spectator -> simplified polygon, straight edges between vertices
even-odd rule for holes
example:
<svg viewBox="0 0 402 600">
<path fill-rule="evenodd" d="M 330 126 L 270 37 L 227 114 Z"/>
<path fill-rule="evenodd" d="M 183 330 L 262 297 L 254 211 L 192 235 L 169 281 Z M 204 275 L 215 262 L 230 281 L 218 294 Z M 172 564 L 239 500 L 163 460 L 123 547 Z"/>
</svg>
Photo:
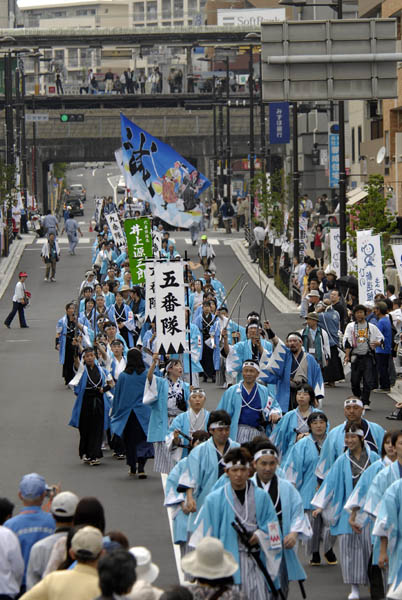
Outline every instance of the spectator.
<svg viewBox="0 0 402 600">
<path fill-rule="evenodd" d="M 28 590 L 42 579 L 48 563 L 54 544 L 61 538 L 65 538 L 69 530 L 73 525 L 73 518 L 79 499 L 73 492 L 66 491 L 57 494 L 53 499 L 50 511 L 54 518 L 56 523 L 56 529 L 54 534 L 50 535 L 35 543 L 32 548 L 30 553 L 27 571 L 26 585 Z"/>
<path fill-rule="evenodd" d="M 140 87 L 140 92 L 141 94 L 145 94 L 145 89 L 146 79 L 145 72 L 142 70 L 141 70 L 138 77 L 138 83 Z"/>
<path fill-rule="evenodd" d="M 21 212 L 21 208 L 18 205 L 18 200 L 14 200 L 13 203 L 12 209 L 13 229 L 14 238 L 22 239 L 20 235 Z"/>
<path fill-rule="evenodd" d="M 259 250 L 265 239 L 265 229 L 263 223 L 259 222 L 256 226 L 253 231 L 254 241 L 249 248 L 249 253 L 253 263 L 256 263 L 258 260 Z"/>
<path fill-rule="evenodd" d="M 58 223 L 57 219 L 54 214 L 53 216 L 50 209 L 48 209 L 46 215 L 43 219 L 42 224 L 45 234 L 48 238 L 51 233 L 53 233 L 56 237 L 58 233 Z"/>
<path fill-rule="evenodd" d="M 41 256 L 44 263 L 46 267 L 45 276 L 44 280 L 55 282 L 56 264 L 59 260 L 60 256 L 60 249 L 54 233 L 50 233 L 47 241 L 43 245 L 41 252 Z"/>
<path fill-rule="evenodd" d="M 63 95 L 64 93 L 62 83 L 61 75 L 58 71 L 56 74 L 56 88 L 57 94 L 59 94 Z"/>
<path fill-rule="evenodd" d="M 48 575 L 22 596 L 23 600 L 92 600 L 99 595 L 100 591 L 98 581 L 97 565 L 103 549 L 103 541 L 102 534 L 97 528 L 86 526 L 77 531 L 73 536 L 69 553 L 70 557 L 77 562 L 73 569 L 54 571 Z"/>
<path fill-rule="evenodd" d="M 131 591 L 128 595 L 128 600 L 158 600 L 164 591 L 152 585 L 159 575 L 159 568 L 156 564 L 152 562 L 152 557 L 150 551 L 144 547 L 133 547 L 129 549 L 136 561 L 136 576 L 137 580 Z"/>
<path fill-rule="evenodd" d="M 231 234 L 232 217 L 234 216 L 235 212 L 233 206 L 230 201 L 229 199 L 225 199 L 220 208 L 220 213 L 221 213 L 225 229 L 226 234 Z"/>
<path fill-rule="evenodd" d="M 331 303 L 334 309 L 339 313 L 340 319 L 340 329 L 343 333 L 345 331 L 346 321 L 346 310 L 344 305 L 341 301 L 341 298 L 338 290 L 333 288 L 330 293 L 330 297 Z M 329 279 L 328 284 L 329 286 Z"/>
<path fill-rule="evenodd" d="M 110 69 L 106 72 L 104 80 L 105 84 L 105 93 L 111 93 L 113 89 L 114 75 L 113 73 Z"/>
<path fill-rule="evenodd" d="M 129 551 L 122 549 L 115 549 L 101 557 L 98 564 L 99 584 L 102 594 L 95 600 L 112 600 L 116 598 L 115 594 L 119 596 L 128 594 L 131 590 L 136 580 L 136 571 L 135 573 L 136 562 L 135 558 Z"/>
<path fill-rule="evenodd" d="M 0 498 L 0 597 L 6 600 L 11 600 L 17 596 L 19 592 L 24 571 L 24 563 L 19 542 L 17 536 L 7 528 L 3 526 L 4 521 L 12 517 L 14 506 L 7 498 Z"/>
<path fill-rule="evenodd" d="M 41 507 L 45 498 L 47 491 L 45 479 L 37 473 L 31 473 L 23 476 L 20 482 L 18 495 L 23 504 L 23 508 L 18 515 L 7 520 L 4 525 L 16 534 L 20 544 L 25 567 L 24 574 L 22 582 L 21 591 L 25 591 L 25 580 L 30 551 L 34 544 L 40 540 L 54 533 L 55 527 L 55 522 L 53 516 L 43 511 Z"/>
<path fill-rule="evenodd" d="M 313 244 L 314 256 L 319 266 L 323 267 L 324 247 L 324 242 L 325 236 L 322 225 L 318 224 L 315 231 Z"/>
<path fill-rule="evenodd" d="M 237 231 L 244 227 L 249 210 L 249 199 L 250 198 L 247 197 L 243 198 L 238 198 L 237 205 Z"/>
<path fill-rule="evenodd" d="M 387 305 L 383 302 L 378 302 L 374 308 L 375 313 L 378 321 L 377 326 L 384 338 L 383 344 L 375 348 L 377 366 L 380 386 L 375 392 L 390 393 L 389 362 L 392 349 L 392 328 L 388 313 Z"/>
</svg>

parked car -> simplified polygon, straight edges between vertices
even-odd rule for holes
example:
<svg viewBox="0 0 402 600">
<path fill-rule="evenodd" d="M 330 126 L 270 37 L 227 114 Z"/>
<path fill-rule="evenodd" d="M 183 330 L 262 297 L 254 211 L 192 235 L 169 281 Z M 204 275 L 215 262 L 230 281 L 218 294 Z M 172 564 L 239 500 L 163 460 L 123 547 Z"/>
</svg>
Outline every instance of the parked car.
<svg viewBox="0 0 402 600">
<path fill-rule="evenodd" d="M 83 186 L 82 184 L 71 184 L 68 188 L 69 195 L 76 197 L 75 196 L 81 197 L 80 198 L 83 203 L 84 202 L 86 201 L 86 190 Z"/>
</svg>

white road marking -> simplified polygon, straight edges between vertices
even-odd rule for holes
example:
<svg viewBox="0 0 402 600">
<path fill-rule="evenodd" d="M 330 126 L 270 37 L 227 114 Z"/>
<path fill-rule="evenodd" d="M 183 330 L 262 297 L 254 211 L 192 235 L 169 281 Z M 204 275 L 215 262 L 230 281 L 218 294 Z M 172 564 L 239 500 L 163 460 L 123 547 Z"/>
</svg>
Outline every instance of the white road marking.
<svg viewBox="0 0 402 600">
<path fill-rule="evenodd" d="M 78 224 L 81 225 L 85 225 L 86 223 L 86 221 L 79 221 Z"/>
<path fill-rule="evenodd" d="M 30 342 L 33 340 L 23 339 L 10 340 L 12 339 L 8 340 L 4 340 L 9 343 L 11 343 Z"/>
<path fill-rule="evenodd" d="M 172 509 L 169 507 L 167 507 L 167 513 L 169 525 L 173 547 L 175 558 L 176 566 L 179 578 L 180 584 L 183 584 L 185 580 L 184 578 L 184 574 L 181 567 L 181 558 L 180 549 L 178 544 L 174 544 L 173 531 Z M 161 473 L 161 478 L 163 489 L 164 495 L 165 493 L 166 484 L 167 478 L 167 474 Z"/>
<path fill-rule="evenodd" d="M 78 243 L 79 244 L 89 244 L 91 240 L 89 239 L 91 238 L 81 237 L 83 238 L 79 238 Z M 69 243 L 68 238 L 58 238 L 57 240 L 59 244 L 67 244 Z M 40 238 L 35 242 L 38 244 L 42 244 L 47 240 L 44 238 Z"/>
</svg>

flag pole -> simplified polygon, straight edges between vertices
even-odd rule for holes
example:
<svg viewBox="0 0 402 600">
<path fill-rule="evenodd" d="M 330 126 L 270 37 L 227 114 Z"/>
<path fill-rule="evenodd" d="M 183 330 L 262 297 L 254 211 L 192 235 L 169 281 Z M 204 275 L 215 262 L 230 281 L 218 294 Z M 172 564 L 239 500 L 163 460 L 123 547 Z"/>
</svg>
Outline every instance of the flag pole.
<svg viewBox="0 0 402 600">
<path fill-rule="evenodd" d="M 191 350 L 191 325 L 190 314 L 188 310 L 188 325 L 185 326 L 188 327 L 188 344 L 189 366 L 189 371 L 190 389 L 192 385 L 192 373 Z M 189 280 L 188 257 L 187 250 L 185 250 L 185 264 L 186 262 L 185 271 L 185 275 L 186 297 L 187 306 L 189 309 Z"/>
</svg>

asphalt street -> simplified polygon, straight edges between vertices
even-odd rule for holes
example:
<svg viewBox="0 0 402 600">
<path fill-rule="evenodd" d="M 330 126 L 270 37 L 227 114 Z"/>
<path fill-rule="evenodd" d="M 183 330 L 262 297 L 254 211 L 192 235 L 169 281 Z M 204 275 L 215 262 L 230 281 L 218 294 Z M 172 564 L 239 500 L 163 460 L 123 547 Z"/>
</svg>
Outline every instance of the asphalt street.
<svg viewBox="0 0 402 600">
<path fill-rule="evenodd" d="M 166 512 L 164 508 L 160 475 L 152 472 L 152 462 L 148 463 L 149 478 L 145 481 L 134 480 L 128 477 L 126 464 L 112 458 L 107 451 L 100 467 L 94 468 L 81 464 L 78 455 L 78 432 L 68 426 L 74 399 L 72 393 L 64 387 L 57 353 L 54 348 L 56 321 L 64 315 L 64 305 L 77 297 L 78 287 L 91 263 L 91 248 L 95 233 L 88 232 L 88 223 L 94 211 L 93 196 L 112 193 L 106 177 L 118 174 L 117 168 L 95 170 L 75 169 L 68 172 L 69 183 L 83 183 L 88 190 L 84 217 L 78 217 L 85 238 L 91 239 L 79 244 L 75 256 L 68 255 L 68 245 L 63 245 L 61 259 L 57 266 L 56 283 L 44 282 L 44 267 L 40 259 L 41 245 L 35 240 L 26 248 L 12 280 L 0 303 L 0 318 L 2 324 L 9 311 L 18 271 L 26 270 L 29 276 L 25 287 L 33 294 L 31 304 L 26 313 L 29 329 L 20 330 L 17 317 L 9 330 L 2 325 L 0 339 L 1 420 L 0 431 L 2 450 L 0 456 L 0 496 L 6 496 L 19 506 L 17 495 L 19 480 L 24 473 L 36 471 L 44 475 L 49 484 L 60 482 L 63 489 L 75 491 L 79 496 L 96 496 L 104 503 L 107 530 L 120 530 L 126 533 L 132 545 L 148 545 L 161 571 L 157 584 L 161 587 L 177 582 L 177 574 Z M 240 312 L 236 309 L 233 317 L 243 323 L 248 312 L 261 307 L 261 292 L 247 275 L 247 265 L 242 265 L 233 253 L 229 240 L 242 235 L 235 233 L 230 237 L 221 232 L 207 232 L 220 243 L 215 246 L 218 277 L 228 290 L 238 275 L 243 272 L 249 284 L 242 297 Z M 308 579 L 305 585 L 308 598 L 320 600 L 324 593 L 327 600 L 346 598 L 349 590 L 342 582 L 340 567 L 306 567 Z M 350 392 L 349 383 L 341 383 L 334 389 L 327 389 L 324 408 L 333 427 L 343 421 L 343 401 Z M 297 314 L 281 314 L 276 307 L 265 300 L 265 311 L 275 332 L 281 337 L 304 324 Z M 372 394 L 372 411 L 366 416 L 386 427 L 393 423 L 384 419 L 395 403 L 386 395 Z M 196 258 L 196 249 L 186 242 L 189 232 L 171 232 L 181 256 L 187 250 L 189 259 Z M 215 408 L 223 391 L 207 383 L 208 409 Z M 300 591 L 292 584 L 290 598 L 299 598 Z M 232 303 L 240 290 L 236 288 L 231 297 Z M 304 549 L 299 551 L 305 565 Z M 361 596 L 368 598 L 368 590 Z"/>
</svg>

